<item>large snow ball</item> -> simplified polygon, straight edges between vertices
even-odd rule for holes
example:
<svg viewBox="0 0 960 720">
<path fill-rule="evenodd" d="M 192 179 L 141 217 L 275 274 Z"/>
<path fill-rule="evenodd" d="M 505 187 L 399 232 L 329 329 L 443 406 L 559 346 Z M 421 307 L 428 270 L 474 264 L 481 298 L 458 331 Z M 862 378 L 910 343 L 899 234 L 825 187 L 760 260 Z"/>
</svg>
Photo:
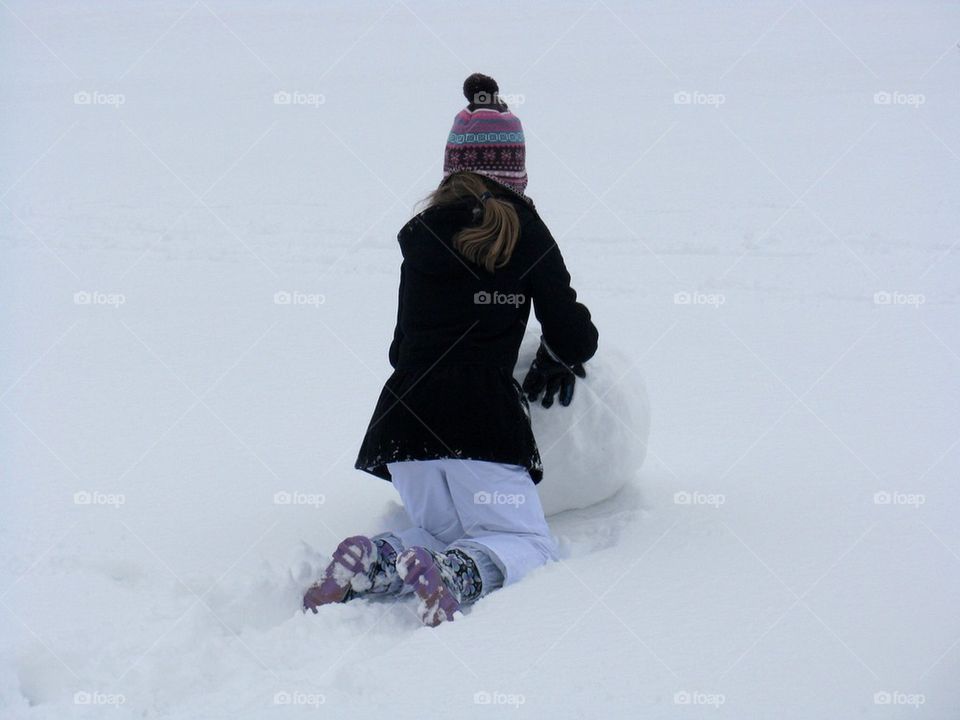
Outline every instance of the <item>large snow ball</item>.
<svg viewBox="0 0 960 720">
<path fill-rule="evenodd" d="M 546 515 L 586 507 L 611 497 L 635 476 L 645 459 L 650 425 L 650 408 L 645 386 L 626 355 L 604 342 L 595 357 L 584 366 L 588 377 L 576 380 L 573 402 L 567 407 L 561 407 L 557 401 L 551 408 L 543 408 L 539 401 L 530 403 L 532 425 L 544 465 L 544 477 L 537 487 Z M 539 343 L 539 334 L 527 333 L 522 344 L 515 376 L 521 382 L 535 356 Z"/>
</svg>

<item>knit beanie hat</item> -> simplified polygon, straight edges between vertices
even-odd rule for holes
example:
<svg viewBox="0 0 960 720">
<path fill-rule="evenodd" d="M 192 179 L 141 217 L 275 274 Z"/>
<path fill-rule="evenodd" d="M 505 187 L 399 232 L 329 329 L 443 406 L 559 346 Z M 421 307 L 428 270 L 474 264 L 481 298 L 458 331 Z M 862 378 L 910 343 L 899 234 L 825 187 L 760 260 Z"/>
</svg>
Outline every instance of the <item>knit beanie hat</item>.
<svg viewBox="0 0 960 720">
<path fill-rule="evenodd" d="M 527 184 L 524 137 L 521 122 L 500 99 L 498 85 L 493 78 L 477 73 L 468 77 L 464 83 L 463 92 L 469 104 L 457 114 L 447 140 L 444 156 L 444 178 L 457 171 L 467 171 L 482 175 L 495 181 L 523 196 Z"/>
</svg>

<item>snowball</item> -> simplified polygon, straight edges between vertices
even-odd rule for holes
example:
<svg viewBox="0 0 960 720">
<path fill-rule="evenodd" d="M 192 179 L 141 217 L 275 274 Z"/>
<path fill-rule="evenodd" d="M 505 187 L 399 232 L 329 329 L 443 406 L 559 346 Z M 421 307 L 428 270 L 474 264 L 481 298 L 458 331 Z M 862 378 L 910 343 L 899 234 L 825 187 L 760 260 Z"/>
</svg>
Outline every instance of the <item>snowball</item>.
<svg viewBox="0 0 960 720">
<path fill-rule="evenodd" d="M 649 403 L 644 383 L 631 368 L 631 359 L 605 342 L 596 355 L 586 366 L 587 378 L 577 379 L 572 404 L 564 409 L 557 401 L 550 409 L 543 408 L 539 401 L 530 403 L 532 425 L 544 465 L 544 477 L 537 487 L 546 515 L 587 507 L 611 497 L 636 475 L 645 460 L 650 423 Z M 515 375 L 521 383 L 539 347 L 539 334 L 528 333 L 522 344 Z"/>
</svg>

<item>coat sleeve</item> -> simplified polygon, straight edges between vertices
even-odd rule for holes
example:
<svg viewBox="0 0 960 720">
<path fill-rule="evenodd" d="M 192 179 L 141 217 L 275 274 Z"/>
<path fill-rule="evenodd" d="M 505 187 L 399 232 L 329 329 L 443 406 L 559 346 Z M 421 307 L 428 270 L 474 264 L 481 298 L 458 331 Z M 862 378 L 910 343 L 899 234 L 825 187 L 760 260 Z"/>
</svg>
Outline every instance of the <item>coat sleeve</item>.
<svg viewBox="0 0 960 720">
<path fill-rule="evenodd" d="M 558 246 L 544 223 L 536 218 L 522 230 L 528 236 L 520 241 L 527 240 L 531 254 L 527 276 L 535 314 L 541 326 L 543 338 L 552 351 L 567 364 L 584 363 L 595 354 L 598 344 L 598 333 L 587 307 L 578 301 L 576 292 L 571 286 L 571 279 Z"/>
<path fill-rule="evenodd" d="M 395 370 L 399 357 L 399 351 L 401 343 L 403 339 L 403 332 L 401 326 L 401 319 L 405 277 L 404 262 L 401 265 L 397 307 L 397 318 L 392 342 L 389 349 L 388 356 L 390 364 Z"/>
</svg>

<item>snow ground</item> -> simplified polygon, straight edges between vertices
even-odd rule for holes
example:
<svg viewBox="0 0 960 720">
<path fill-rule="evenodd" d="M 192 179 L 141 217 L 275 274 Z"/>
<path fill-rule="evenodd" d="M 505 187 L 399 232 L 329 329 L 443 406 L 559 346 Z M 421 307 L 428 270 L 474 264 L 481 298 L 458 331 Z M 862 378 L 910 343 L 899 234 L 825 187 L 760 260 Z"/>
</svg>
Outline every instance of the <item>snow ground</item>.
<svg viewBox="0 0 960 720">
<path fill-rule="evenodd" d="M 957 518 L 960 417 L 958 186 L 960 167 L 958 5 L 948 2 L 701 2 L 487 3 L 481 11 L 435 2 L 228 3 L 218 0 L 134 3 L 0 2 L 0 269 L 0 437 L 2 441 L 0 608 L 0 714 L 5 718 L 391 717 L 956 718 L 960 715 L 960 528 Z M 647 463 L 623 493 L 597 506 L 551 518 L 565 559 L 482 601 L 462 620 L 435 630 L 419 628 L 407 604 L 358 602 L 309 617 L 297 613 L 300 588 L 340 537 L 388 525 L 399 511 L 391 487 L 350 469 L 387 366 L 398 262 L 394 233 L 439 178 L 442 146 L 466 74 L 476 69 L 497 76 L 527 127 L 530 193 L 557 237 L 603 337 L 635 360 L 621 382 L 646 381 L 654 414 Z M 296 291 L 306 304 L 277 305 L 274 294 Z M 295 91 L 295 103 L 275 105 L 274 93 Z"/>
</svg>

